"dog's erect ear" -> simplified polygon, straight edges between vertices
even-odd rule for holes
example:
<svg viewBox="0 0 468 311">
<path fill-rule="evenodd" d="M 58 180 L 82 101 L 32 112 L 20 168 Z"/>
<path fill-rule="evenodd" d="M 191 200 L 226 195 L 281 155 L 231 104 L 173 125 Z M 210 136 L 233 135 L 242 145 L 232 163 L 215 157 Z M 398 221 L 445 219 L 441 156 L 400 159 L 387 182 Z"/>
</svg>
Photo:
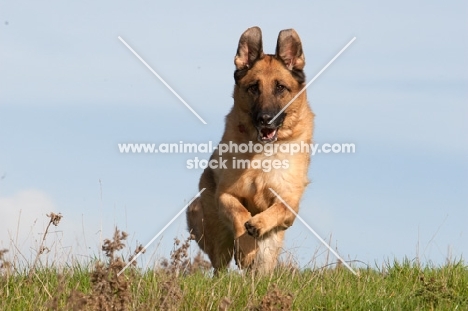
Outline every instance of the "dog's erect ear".
<svg viewBox="0 0 468 311">
<path fill-rule="evenodd" d="M 302 48 L 302 44 L 299 36 L 294 29 L 288 29 L 280 31 L 277 42 L 276 51 L 276 57 L 282 60 L 286 66 L 290 70 L 302 70 L 305 65 L 305 59 Z"/>
<path fill-rule="evenodd" d="M 235 57 L 235 65 L 237 70 L 247 69 L 252 67 L 252 66 L 255 61 L 263 56 L 263 52 L 262 35 L 260 27 L 251 27 L 244 32 L 240 38 L 236 56 Z"/>
</svg>

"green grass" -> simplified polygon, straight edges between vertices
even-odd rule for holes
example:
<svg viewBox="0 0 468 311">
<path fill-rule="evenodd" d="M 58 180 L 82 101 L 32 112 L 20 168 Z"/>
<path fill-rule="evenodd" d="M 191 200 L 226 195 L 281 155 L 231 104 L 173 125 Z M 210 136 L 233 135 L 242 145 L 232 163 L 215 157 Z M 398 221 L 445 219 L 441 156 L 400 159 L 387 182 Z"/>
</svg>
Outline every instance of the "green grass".
<svg viewBox="0 0 468 311">
<path fill-rule="evenodd" d="M 94 265 L 87 267 L 76 266 L 58 271 L 52 268 L 37 268 L 33 275 L 29 276 L 27 272 L 18 272 L 8 275 L 4 270 L 0 277 L 0 310 L 71 310 L 79 299 L 91 299 L 100 295 L 125 297 L 124 309 L 139 310 L 171 309 L 176 310 L 282 310 L 286 309 L 301 310 L 468 310 L 468 267 L 461 261 L 440 267 L 422 267 L 409 261 L 389 263 L 383 272 L 373 269 L 360 269 L 358 278 L 342 267 L 318 270 L 299 270 L 285 266 L 279 267 L 272 276 L 258 277 L 233 271 L 223 273 L 217 277 L 213 277 L 201 271 L 186 274 L 182 273 L 176 274 L 164 269 L 153 271 L 126 270 L 118 279 L 115 274 L 116 269 L 103 270 L 102 279 L 91 273 L 94 269 Z M 76 309 L 107 310 L 119 309 L 109 304 L 98 307 L 89 303 Z M 101 292 L 104 283 L 119 283 L 111 288 L 111 292 Z M 119 286 L 123 286 L 120 291 L 115 289 Z"/>
<path fill-rule="evenodd" d="M 131 266 L 122 273 L 118 274 L 130 259 L 123 259 L 121 252 L 133 253 L 126 249 L 125 241 L 128 235 L 116 228 L 112 239 L 104 239 L 102 246 L 104 260 L 94 259 L 86 264 L 70 263 L 64 266 L 40 266 L 42 252 L 37 252 L 36 258 L 24 268 L 19 268 L 21 263 L 8 261 L 5 250 L 0 250 L 0 310 L 200 310 L 378 310 L 468 310 L 468 267 L 462 260 L 449 262 L 443 266 L 420 265 L 417 261 L 406 260 L 393 262 L 380 269 L 357 269 L 359 276 L 353 274 L 341 265 L 315 269 L 298 269 L 289 264 L 280 264 L 270 276 L 258 276 L 250 272 L 226 271 L 215 277 L 211 275 L 209 265 L 200 253 L 193 258 L 189 257 L 190 239 L 182 242 L 176 239 L 169 259 L 161 261 L 160 265 L 151 270 L 142 270 Z M 43 249 L 50 224 L 57 225 L 62 215 L 50 213 L 50 222 L 46 229 L 39 249 Z M 137 246 L 132 256 L 144 250 L 142 246 Z"/>
</svg>

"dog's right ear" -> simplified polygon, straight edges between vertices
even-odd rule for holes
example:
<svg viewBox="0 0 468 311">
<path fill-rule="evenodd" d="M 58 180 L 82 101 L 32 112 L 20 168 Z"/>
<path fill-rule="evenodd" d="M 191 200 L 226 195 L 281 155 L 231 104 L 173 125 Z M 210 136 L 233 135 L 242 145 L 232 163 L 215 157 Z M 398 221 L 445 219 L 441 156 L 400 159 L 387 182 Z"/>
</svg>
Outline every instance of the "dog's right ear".
<svg viewBox="0 0 468 311">
<path fill-rule="evenodd" d="M 261 29 L 256 26 L 248 29 L 243 33 L 239 41 L 236 57 L 235 55 L 235 65 L 237 70 L 247 69 L 251 68 L 254 62 L 263 56 L 263 51 L 262 36 Z"/>
</svg>

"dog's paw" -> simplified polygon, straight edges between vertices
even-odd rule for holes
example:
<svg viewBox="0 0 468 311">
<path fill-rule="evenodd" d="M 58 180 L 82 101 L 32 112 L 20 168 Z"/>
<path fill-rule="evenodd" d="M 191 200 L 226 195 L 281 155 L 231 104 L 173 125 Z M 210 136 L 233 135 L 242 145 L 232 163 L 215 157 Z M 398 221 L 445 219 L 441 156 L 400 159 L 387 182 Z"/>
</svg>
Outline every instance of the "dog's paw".
<svg viewBox="0 0 468 311">
<path fill-rule="evenodd" d="M 263 225 L 261 219 L 253 217 L 244 224 L 245 227 L 249 235 L 255 238 L 258 238 L 262 236 L 265 232 L 264 228 L 263 230 Z"/>
<path fill-rule="evenodd" d="M 248 234 L 253 237 L 259 237 L 259 230 L 254 226 L 249 222 L 251 221 L 247 221 L 245 224 L 245 228 L 246 228 Z"/>
<path fill-rule="evenodd" d="M 252 237 L 246 233 L 235 240 L 235 260 L 238 267 L 242 269 L 251 267 L 253 265 L 257 250 L 257 245 L 256 240 Z"/>
</svg>

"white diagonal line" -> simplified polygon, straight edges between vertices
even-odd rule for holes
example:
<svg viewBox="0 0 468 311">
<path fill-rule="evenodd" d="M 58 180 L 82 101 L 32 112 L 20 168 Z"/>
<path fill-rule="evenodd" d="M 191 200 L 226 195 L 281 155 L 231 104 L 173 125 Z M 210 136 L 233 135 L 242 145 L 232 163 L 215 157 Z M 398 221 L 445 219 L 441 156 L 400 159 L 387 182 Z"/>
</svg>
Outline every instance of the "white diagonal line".
<svg viewBox="0 0 468 311">
<path fill-rule="evenodd" d="M 125 41 L 125 40 L 118 36 L 118 38 L 135 56 L 153 73 L 170 91 L 188 108 L 203 124 L 207 124 L 192 108 L 191 106 L 187 104 L 185 100 L 180 96 L 178 94 L 175 90 L 173 90 L 171 86 L 165 82 L 165 80 L 150 67 L 139 55 L 139 54 L 134 51 Z"/>
<path fill-rule="evenodd" d="M 269 188 L 270 191 L 287 207 L 314 235 L 318 238 L 320 242 L 326 246 L 347 268 L 355 275 L 358 276 L 358 273 L 353 270 L 339 255 L 339 254 L 330 247 L 313 229 L 295 212 L 272 188 Z"/>
<path fill-rule="evenodd" d="M 144 248 L 137 253 L 132 259 L 132 260 L 128 262 L 125 266 L 117 275 L 118 276 L 126 270 L 141 254 L 143 252 L 168 228 L 188 207 L 195 199 L 201 195 L 201 193 L 207 188 L 202 188 L 200 192 L 199 192 L 183 207 L 181 211 L 171 219 L 169 223 L 164 226 L 144 247 Z"/>
<path fill-rule="evenodd" d="M 333 63 L 349 46 L 353 43 L 356 38 L 357 37 L 353 37 L 353 39 L 337 54 L 336 54 L 334 58 L 329 61 L 323 69 L 316 74 L 312 80 L 308 82 L 306 86 L 298 93 L 294 96 L 284 108 L 282 108 L 280 112 L 276 114 L 274 118 L 270 121 L 267 123 L 270 124 L 285 110 L 286 110 L 288 106 L 298 98 L 315 80 Z"/>
</svg>

